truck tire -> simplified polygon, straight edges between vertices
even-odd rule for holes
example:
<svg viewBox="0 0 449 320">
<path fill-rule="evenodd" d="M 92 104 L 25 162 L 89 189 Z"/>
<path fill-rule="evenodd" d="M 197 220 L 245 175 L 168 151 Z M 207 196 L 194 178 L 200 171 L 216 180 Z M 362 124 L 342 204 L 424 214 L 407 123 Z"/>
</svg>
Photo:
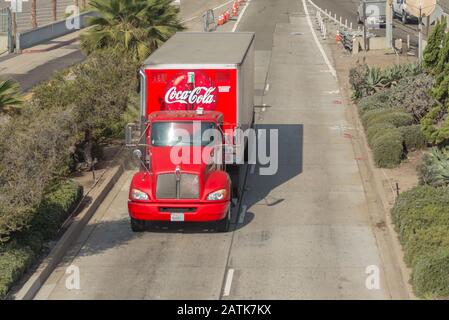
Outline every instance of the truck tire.
<svg viewBox="0 0 449 320">
<path fill-rule="evenodd" d="M 132 218 L 131 219 L 131 223 L 130 221 L 132 231 L 135 232 L 141 232 L 145 231 L 146 227 L 145 221 L 139 220 Z"/>
<path fill-rule="evenodd" d="M 230 205 L 227 213 L 224 219 L 217 222 L 216 228 L 217 232 L 222 233 L 228 232 L 230 228 L 231 212 L 231 205 Z"/>
</svg>

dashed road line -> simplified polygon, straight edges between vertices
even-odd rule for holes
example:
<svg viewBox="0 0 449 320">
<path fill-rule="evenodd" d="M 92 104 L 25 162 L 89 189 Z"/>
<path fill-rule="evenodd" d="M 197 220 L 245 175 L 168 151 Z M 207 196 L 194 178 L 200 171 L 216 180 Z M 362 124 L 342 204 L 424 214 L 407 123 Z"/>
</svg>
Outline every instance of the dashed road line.
<svg viewBox="0 0 449 320">
<path fill-rule="evenodd" d="M 229 296 L 230 294 L 232 283 L 234 271 L 232 268 L 228 270 L 225 286 L 223 292 L 223 296 Z"/>
</svg>

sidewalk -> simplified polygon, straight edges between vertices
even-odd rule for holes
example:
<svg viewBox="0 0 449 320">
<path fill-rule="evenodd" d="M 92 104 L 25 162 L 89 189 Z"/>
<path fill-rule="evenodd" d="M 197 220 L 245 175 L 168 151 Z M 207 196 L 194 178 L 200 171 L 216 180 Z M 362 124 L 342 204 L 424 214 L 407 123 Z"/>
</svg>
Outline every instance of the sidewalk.
<svg viewBox="0 0 449 320">
<path fill-rule="evenodd" d="M 79 31 L 51 40 L 39 45 L 24 50 L 22 54 L 12 54 L 0 58 L 0 75 L 4 78 L 11 78 L 17 80 L 21 85 L 24 91 L 28 90 L 38 83 L 49 78 L 54 71 L 62 69 L 84 60 L 85 56 L 81 51 L 79 47 L 79 38 L 83 30 Z"/>
</svg>

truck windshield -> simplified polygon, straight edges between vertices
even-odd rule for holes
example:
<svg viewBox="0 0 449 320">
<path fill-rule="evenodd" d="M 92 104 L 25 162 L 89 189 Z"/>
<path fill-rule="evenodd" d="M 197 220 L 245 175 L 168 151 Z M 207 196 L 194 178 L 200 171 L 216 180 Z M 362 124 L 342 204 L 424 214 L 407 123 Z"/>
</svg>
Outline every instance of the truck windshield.
<svg viewBox="0 0 449 320">
<path fill-rule="evenodd" d="M 194 122 L 188 121 L 178 122 L 156 122 L 151 125 L 151 144 L 154 146 L 166 147 L 181 146 L 206 146 L 216 139 L 218 131 L 214 122 L 204 122 L 196 121 Z"/>
</svg>

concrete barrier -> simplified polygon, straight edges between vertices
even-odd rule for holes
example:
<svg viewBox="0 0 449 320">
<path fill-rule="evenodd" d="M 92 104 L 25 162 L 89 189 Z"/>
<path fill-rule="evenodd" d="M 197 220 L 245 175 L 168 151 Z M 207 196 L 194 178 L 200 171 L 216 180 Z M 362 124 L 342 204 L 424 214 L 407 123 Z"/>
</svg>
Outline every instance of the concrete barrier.
<svg viewBox="0 0 449 320">
<path fill-rule="evenodd" d="M 21 33 L 18 33 L 16 37 L 16 51 L 19 53 L 24 49 L 40 44 L 44 42 L 79 30 L 88 26 L 88 17 L 92 17 L 98 14 L 95 12 L 91 11 L 89 12 L 81 13 L 79 16 L 79 25 L 75 27 L 70 28 L 75 25 L 74 20 L 78 17 L 74 17 L 55 22 L 38 28 Z"/>
</svg>

